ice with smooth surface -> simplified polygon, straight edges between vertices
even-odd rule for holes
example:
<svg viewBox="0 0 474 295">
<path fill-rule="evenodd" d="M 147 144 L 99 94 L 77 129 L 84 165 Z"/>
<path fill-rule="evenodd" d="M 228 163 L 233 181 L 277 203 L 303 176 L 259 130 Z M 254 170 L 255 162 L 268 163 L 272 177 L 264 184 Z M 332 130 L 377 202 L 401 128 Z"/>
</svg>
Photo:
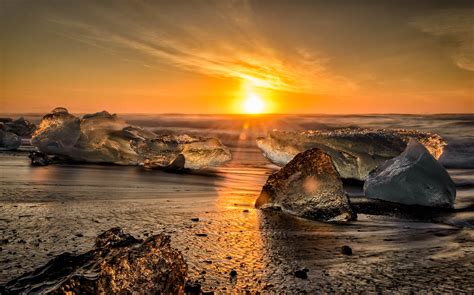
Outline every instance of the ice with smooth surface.
<svg viewBox="0 0 474 295">
<path fill-rule="evenodd" d="M 105 111 L 92 114 L 85 115 L 80 119 L 70 114 L 63 108 L 57 108 L 50 113 L 44 116 L 38 128 L 33 135 L 32 142 L 41 152 L 51 155 L 62 156 L 71 160 L 96 163 L 110 163 L 122 165 L 144 165 L 150 168 L 163 168 L 171 165 L 177 161 L 181 164 L 179 168 L 199 169 L 221 165 L 230 160 L 231 156 L 230 150 L 216 138 L 201 138 L 184 135 L 159 135 L 141 128 L 130 125 L 116 115 Z"/>
<path fill-rule="evenodd" d="M 1 130 L 0 131 L 0 150 L 15 150 L 19 148 L 21 144 L 21 140 L 20 137 L 13 133 Z"/>
<path fill-rule="evenodd" d="M 399 129 L 342 128 L 331 130 L 313 130 L 301 132 L 294 132 L 273 130 L 267 133 L 267 137 L 257 138 L 257 145 L 268 159 L 279 166 L 283 166 L 299 153 L 312 148 L 319 148 L 329 154 L 342 178 L 349 178 L 365 180 L 370 172 L 383 162 L 396 156 L 403 152 L 409 140 L 413 138 L 421 142 L 437 160 L 442 154 L 446 143 L 439 135 L 411 130 Z"/>
<path fill-rule="evenodd" d="M 406 149 L 402 154 L 381 164 L 376 170 L 369 174 L 368 178 L 364 185 L 364 190 L 366 197 L 409 205 L 419 205 L 435 207 L 453 207 L 456 195 L 456 190 L 455 185 L 447 172 L 422 144 L 415 140 L 410 140 Z"/>
</svg>

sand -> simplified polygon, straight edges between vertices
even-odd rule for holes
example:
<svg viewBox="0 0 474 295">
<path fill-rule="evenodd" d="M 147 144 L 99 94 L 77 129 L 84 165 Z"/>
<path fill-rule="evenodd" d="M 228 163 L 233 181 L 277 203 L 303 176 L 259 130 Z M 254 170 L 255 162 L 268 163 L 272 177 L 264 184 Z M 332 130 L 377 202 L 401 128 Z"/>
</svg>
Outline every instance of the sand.
<svg viewBox="0 0 474 295">
<path fill-rule="evenodd" d="M 413 292 L 474 293 L 474 229 L 455 223 L 437 223 L 393 217 L 359 214 L 359 220 L 346 225 L 316 222 L 290 216 L 277 212 L 266 212 L 255 209 L 253 205 L 262 185 L 273 170 L 256 150 L 242 148 L 236 153 L 234 161 L 226 167 L 204 173 L 174 174 L 157 171 L 146 171 L 139 167 L 87 165 L 62 165 L 31 168 L 24 153 L 1 153 L 0 246 L 0 284 L 44 264 L 54 256 L 64 252 L 81 253 L 91 249 L 98 233 L 117 225 L 139 238 L 163 231 L 171 236 L 173 246 L 183 252 L 188 264 L 190 280 L 199 281 L 204 290 L 224 292 L 248 291 L 279 292 Z M 351 247 L 353 252 L 350 256 L 342 254 L 341 247 L 345 245 Z M 295 277 L 295 271 L 307 270 L 307 279 Z M 250 162 L 262 161 L 261 165 L 246 165 Z M 230 277 L 231 270 L 238 272 L 235 278 Z"/>
</svg>

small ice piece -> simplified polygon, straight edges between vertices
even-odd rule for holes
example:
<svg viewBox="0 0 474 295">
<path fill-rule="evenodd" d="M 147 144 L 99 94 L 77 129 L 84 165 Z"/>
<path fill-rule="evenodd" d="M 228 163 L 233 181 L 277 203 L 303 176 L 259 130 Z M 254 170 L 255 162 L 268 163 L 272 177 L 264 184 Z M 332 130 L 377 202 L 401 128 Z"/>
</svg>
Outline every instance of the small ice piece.
<svg viewBox="0 0 474 295">
<path fill-rule="evenodd" d="M 296 154 L 312 148 L 319 148 L 329 154 L 342 178 L 351 178 L 365 181 L 369 172 L 376 168 L 379 164 L 398 155 L 403 152 L 410 138 L 415 138 L 421 142 L 436 159 L 440 157 L 446 144 L 444 140 L 438 135 L 410 130 L 396 129 L 379 129 L 345 128 L 332 130 L 316 130 L 300 132 L 293 132 L 273 130 L 268 133 L 266 137 L 257 139 L 257 144 L 267 158 L 277 165 L 282 166 L 289 162 Z"/>
<path fill-rule="evenodd" d="M 19 148 L 21 144 L 21 140 L 20 137 L 13 133 L 0 130 L 0 150 L 15 150 Z"/>
<path fill-rule="evenodd" d="M 415 140 L 410 140 L 405 151 L 398 156 L 383 163 L 374 171 L 370 173 L 367 180 L 364 185 L 365 197 L 409 205 L 418 205 L 436 207 L 443 207 L 452 208 L 456 197 L 456 191 L 454 183 L 447 172 L 422 144 Z"/>
<path fill-rule="evenodd" d="M 318 148 L 314 148 L 299 154 L 280 170 L 269 176 L 268 180 L 263 187 L 260 195 L 255 204 L 256 208 L 279 208 L 291 214 L 310 219 L 325 221 L 347 221 L 354 220 L 358 217 L 352 208 L 346 195 L 345 195 L 342 182 L 338 173 L 334 166 L 330 156 L 326 153 Z"/>
<path fill-rule="evenodd" d="M 197 169 L 201 169 L 209 167 L 217 167 L 231 160 L 231 151 L 216 138 L 207 138 L 193 137 L 186 135 L 163 135 L 159 136 L 155 135 L 154 139 L 147 139 L 143 141 L 136 141 L 132 143 L 133 148 L 144 159 L 144 163 L 147 168 L 166 168 L 171 165 L 175 168 Z M 179 156 L 183 157 L 180 160 Z"/>
</svg>

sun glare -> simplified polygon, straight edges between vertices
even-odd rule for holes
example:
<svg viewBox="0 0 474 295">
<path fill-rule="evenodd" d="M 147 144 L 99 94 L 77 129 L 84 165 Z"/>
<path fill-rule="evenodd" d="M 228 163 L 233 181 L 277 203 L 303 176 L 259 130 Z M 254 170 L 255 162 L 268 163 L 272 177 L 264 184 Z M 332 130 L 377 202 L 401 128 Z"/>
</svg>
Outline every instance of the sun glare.
<svg viewBox="0 0 474 295">
<path fill-rule="evenodd" d="M 248 93 L 243 104 L 243 109 L 244 113 L 249 114 L 259 114 L 264 112 L 265 110 L 265 103 L 260 96 L 254 93 Z"/>
</svg>

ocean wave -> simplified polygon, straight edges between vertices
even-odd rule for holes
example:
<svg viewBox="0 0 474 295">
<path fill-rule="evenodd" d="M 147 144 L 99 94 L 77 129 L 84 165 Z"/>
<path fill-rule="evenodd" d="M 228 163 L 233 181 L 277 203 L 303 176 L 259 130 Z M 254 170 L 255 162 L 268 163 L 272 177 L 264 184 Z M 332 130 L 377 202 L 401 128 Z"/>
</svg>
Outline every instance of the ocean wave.
<svg viewBox="0 0 474 295">
<path fill-rule="evenodd" d="M 468 138 L 461 139 L 448 139 L 448 143 L 443 154 L 440 159 L 440 161 L 445 167 L 450 168 L 459 168 L 474 169 L 474 139 Z"/>
</svg>

